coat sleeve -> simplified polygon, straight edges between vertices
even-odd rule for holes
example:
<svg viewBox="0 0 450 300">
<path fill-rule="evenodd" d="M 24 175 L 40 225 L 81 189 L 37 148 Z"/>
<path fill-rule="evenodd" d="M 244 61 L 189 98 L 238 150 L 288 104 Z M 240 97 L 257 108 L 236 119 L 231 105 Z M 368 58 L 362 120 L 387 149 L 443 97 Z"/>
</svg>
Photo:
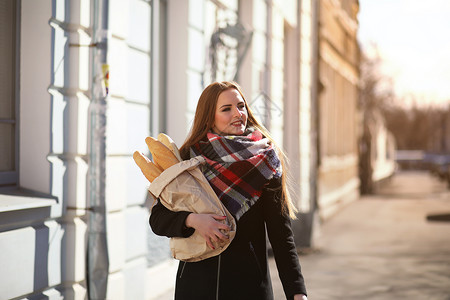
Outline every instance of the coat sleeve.
<svg viewBox="0 0 450 300">
<path fill-rule="evenodd" d="M 184 211 L 175 212 L 168 209 L 163 205 L 161 203 L 158 198 L 157 203 L 153 206 L 149 220 L 150 227 L 154 233 L 161 236 L 174 237 L 181 237 L 185 238 L 190 236 L 194 233 L 195 229 L 186 227 L 185 221 L 190 212 Z"/>
<path fill-rule="evenodd" d="M 293 299 L 293 295 L 298 294 L 306 294 L 306 288 L 299 261 L 295 244 L 289 216 L 282 212 L 282 208 L 280 200 L 281 192 L 281 180 L 273 179 L 266 188 L 262 195 L 264 203 L 263 209 L 269 238 L 273 251 L 278 271 L 283 287 L 287 299 Z"/>
</svg>

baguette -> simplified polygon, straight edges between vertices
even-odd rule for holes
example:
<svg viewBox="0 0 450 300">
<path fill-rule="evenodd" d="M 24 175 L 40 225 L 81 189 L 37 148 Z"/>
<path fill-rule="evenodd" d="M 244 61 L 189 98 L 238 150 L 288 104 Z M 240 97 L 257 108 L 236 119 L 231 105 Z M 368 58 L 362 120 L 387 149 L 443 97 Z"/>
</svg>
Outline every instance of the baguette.
<svg viewBox="0 0 450 300">
<path fill-rule="evenodd" d="M 133 158 L 135 162 L 141 170 L 141 171 L 144 175 L 149 181 L 149 182 L 153 182 L 155 178 L 157 178 L 161 173 L 161 172 L 156 166 L 153 162 L 151 162 L 148 158 L 138 151 L 134 151 Z"/>
<path fill-rule="evenodd" d="M 158 165 L 156 161 L 153 161 L 154 165 L 162 172 L 164 171 L 164 167 L 163 169 L 159 164 Z"/>
<path fill-rule="evenodd" d="M 165 146 L 169 148 L 169 149 L 176 157 L 179 161 L 182 161 L 180 153 L 178 148 L 173 140 L 167 135 L 163 133 L 160 133 L 157 138 L 160 142 L 162 142 Z"/>
<path fill-rule="evenodd" d="M 171 152 L 169 148 L 166 147 L 163 143 L 152 137 L 146 137 L 145 141 L 152 155 L 153 159 L 153 160 L 157 165 L 161 166 L 164 170 L 178 163 L 179 161 L 175 155 Z"/>
</svg>

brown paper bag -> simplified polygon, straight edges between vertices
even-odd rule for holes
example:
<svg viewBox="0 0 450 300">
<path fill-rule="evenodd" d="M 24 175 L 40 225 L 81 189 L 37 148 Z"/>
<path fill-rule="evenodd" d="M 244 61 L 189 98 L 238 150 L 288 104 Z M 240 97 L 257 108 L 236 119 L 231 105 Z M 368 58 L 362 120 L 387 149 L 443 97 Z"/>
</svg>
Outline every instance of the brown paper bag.
<svg viewBox="0 0 450 300">
<path fill-rule="evenodd" d="M 160 200 L 163 205 L 170 210 L 175 211 L 190 211 L 196 213 L 204 213 L 228 216 L 223 222 L 232 228 L 229 233 L 229 240 L 215 246 L 215 250 L 208 247 L 205 240 L 196 230 L 192 236 L 185 238 L 171 238 L 170 243 L 171 252 L 173 257 L 179 260 L 191 262 L 199 261 L 219 254 L 227 248 L 236 234 L 236 223 L 234 218 L 222 204 L 199 168 L 199 165 L 205 162 L 204 157 L 198 156 L 188 160 L 183 161 L 167 169 L 150 184 L 149 190 L 152 195 Z"/>
</svg>

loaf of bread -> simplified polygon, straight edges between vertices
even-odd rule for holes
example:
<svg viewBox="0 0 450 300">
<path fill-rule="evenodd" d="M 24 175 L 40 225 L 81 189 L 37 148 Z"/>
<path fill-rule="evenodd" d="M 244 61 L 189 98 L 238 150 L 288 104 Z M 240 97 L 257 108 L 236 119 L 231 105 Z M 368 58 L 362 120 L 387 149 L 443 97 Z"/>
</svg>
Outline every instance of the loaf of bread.
<svg viewBox="0 0 450 300">
<path fill-rule="evenodd" d="M 161 142 L 174 154 L 176 158 L 180 161 L 182 160 L 181 157 L 179 150 L 174 141 L 167 135 L 163 133 L 160 133 L 157 138 L 157 139 Z"/>
<path fill-rule="evenodd" d="M 165 169 L 158 164 L 157 163 L 156 161 L 153 161 L 154 164 L 162 173 L 164 170 Z"/>
<path fill-rule="evenodd" d="M 155 164 L 151 161 L 144 155 L 138 151 L 134 151 L 133 158 L 135 162 L 141 170 L 141 171 L 147 179 L 151 182 L 162 173 Z"/>
<path fill-rule="evenodd" d="M 160 141 L 152 137 L 146 137 L 145 141 L 152 155 L 153 161 L 156 164 L 162 167 L 164 170 L 178 163 L 179 161 L 172 151 L 167 147 Z"/>
</svg>

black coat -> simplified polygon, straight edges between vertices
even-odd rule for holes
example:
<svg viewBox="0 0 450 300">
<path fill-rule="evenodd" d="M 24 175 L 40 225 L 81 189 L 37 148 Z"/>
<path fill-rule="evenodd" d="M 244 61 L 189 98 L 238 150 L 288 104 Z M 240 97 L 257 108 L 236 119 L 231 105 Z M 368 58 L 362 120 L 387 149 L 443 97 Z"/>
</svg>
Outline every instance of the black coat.
<svg viewBox="0 0 450 300">
<path fill-rule="evenodd" d="M 207 300 L 214 299 L 255 299 L 259 300 L 273 299 L 273 295 L 268 265 L 266 241 L 266 229 L 273 251 L 279 274 L 287 299 L 291 299 L 294 294 L 307 294 L 295 246 L 289 217 L 281 212 L 281 203 L 276 200 L 281 190 L 280 181 L 273 179 L 264 190 L 261 197 L 251 209 L 242 216 L 238 222 L 236 236 L 228 248 L 220 255 L 197 262 L 188 263 L 180 261 L 176 278 L 175 299 L 180 300 L 203 299 Z M 150 225 L 155 234 L 170 237 L 189 237 L 195 229 L 185 227 L 185 220 L 189 212 L 173 212 L 167 209 L 159 202 L 153 207 L 150 219 Z"/>
</svg>

